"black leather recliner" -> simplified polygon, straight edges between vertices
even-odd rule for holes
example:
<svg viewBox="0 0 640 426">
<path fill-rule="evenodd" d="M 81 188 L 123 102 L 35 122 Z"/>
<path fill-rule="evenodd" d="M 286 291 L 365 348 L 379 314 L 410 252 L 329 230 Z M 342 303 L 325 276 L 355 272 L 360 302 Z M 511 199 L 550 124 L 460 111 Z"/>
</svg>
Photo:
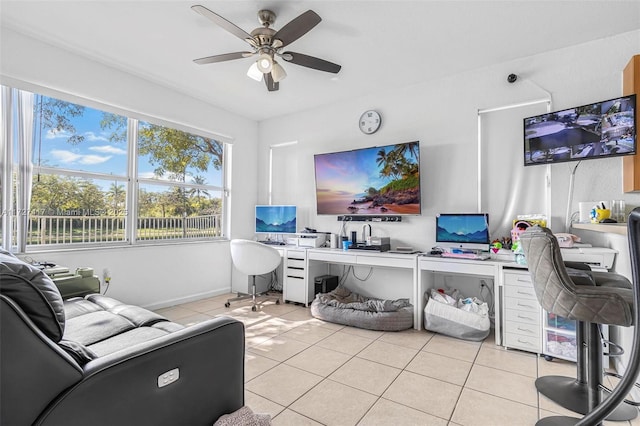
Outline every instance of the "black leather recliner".
<svg viewBox="0 0 640 426">
<path fill-rule="evenodd" d="M 56 287 L 49 277 L 37 268 L 0 249 L 0 424 L 5 425 L 212 425 L 220 416 L 237 410 L 244 405 L 244 327 L 241 322 L 227 317 L 217 318 L 188 327 L 173 323 L 153 312 L 100 295 L 95 295 L 63 301 Z"/>
</svg>

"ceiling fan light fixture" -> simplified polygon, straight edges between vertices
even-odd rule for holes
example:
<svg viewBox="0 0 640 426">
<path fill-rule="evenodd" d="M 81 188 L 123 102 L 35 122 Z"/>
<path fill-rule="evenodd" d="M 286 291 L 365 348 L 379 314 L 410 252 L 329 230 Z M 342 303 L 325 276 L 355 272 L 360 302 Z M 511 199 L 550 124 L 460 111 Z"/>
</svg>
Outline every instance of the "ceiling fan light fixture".
<svg viewBox="0 0 640 426">
<path fill-rule="evenodd" d="M 257 81 L 262 81 L 263 77 L 263 73 L 259 70 L 257 61 L 256 63 L 255 61 L 250 67 L 247 72 L 247 76 Z"/>
<path fill-rule="evenodd" d="M 282 80 L 287 76 L 286 72 L 282 66 L 274 60 L 273 63 L 271 74 L 273 79 L 276 83 Z"/>
<path fill-rule="evenodd" d="M 265 74 L 271 72 L 273 65 L 273 59 L 270 55 L 263 53 L 258 57 L 258 59 L 256 62 L 258 68 L 261 72 Z"/>
</svg>

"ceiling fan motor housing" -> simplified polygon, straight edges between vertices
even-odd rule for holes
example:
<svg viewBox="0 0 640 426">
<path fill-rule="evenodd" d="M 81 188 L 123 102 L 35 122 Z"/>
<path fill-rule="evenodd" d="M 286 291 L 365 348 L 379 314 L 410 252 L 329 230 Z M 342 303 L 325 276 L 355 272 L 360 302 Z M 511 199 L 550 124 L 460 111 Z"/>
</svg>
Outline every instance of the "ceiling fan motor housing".
<svg viewBox="0 0 640 426">
<path fill-rule="evenodd" d="M 257 43 L 258 47 L 271 46 L 273 38 L 273 35 L 277 32 L 270 28 L 265 27 L 263 28 L 257 28 L 252 31 L 251 35 Z"/>
</svg>

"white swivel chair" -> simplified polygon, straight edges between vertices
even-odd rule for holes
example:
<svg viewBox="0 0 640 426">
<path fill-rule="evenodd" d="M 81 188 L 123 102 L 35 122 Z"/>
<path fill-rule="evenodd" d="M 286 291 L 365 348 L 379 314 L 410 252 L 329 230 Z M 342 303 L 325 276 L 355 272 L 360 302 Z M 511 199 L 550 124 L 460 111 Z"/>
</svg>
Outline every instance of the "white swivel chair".
<svg viewBox="0 0 640 426">
<path fill-rule="evenodd" d="M 252 311 L 256 311 L 257 300 L 256 298 L 267 294 L 267 292 L 257 293 L 256 288 L 256 275 L 260 275 L 269 273 L 276 269 L 281 262 L 281 257 L 279 252 L 274 248 L 259 242 L 249 240 L 237 239 L 233 239 L 230 243 L 231 255 L 233 263 L 239 271 L 252 277 L 252 282 L 251 293 L 242 295 L 239 291 L 238 297 L 230 299 L 225 303 L 225 307 L 229 307 L 231 302 L 251 298 L 252 300 Z M 280 302 L 279 298 L 271 298 L 276 300 L 276 305 Z"/>
</svg>

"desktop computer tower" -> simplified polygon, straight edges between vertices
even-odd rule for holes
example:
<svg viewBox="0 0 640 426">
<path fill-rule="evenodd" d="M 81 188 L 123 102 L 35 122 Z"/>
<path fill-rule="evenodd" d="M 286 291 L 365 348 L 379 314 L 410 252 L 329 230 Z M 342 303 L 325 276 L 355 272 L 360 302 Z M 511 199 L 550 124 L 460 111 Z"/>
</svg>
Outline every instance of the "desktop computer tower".
<svg viewBox="0 0 640 426">
<path fill-rule="evenodd" d="M 314 284 L 315 282 L 315 289 L 314 294 L 323 293 L 328 293 L 337 288 L 338 284 L 338 276 L 332 275 L 324 275 L 315 277 Z"/>
</svg>

